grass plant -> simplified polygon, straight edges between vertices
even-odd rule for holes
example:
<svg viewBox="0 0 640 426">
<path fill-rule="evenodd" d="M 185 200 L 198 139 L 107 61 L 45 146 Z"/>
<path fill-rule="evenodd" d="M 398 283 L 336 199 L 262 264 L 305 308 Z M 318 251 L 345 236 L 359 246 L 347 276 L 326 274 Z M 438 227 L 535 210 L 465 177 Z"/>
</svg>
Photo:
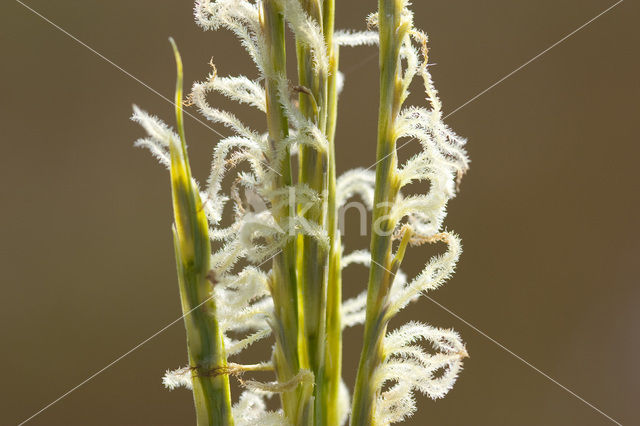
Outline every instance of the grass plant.
<svg viewBox="0 0 640 426">
<path fill-rule="evenodd" d="M 378 0 L 378 11 L 367 18 L 367 31 L 338 31 L 334 30 L 335 0 L 196 0 L 195 21 L 206 30 L 228 29 L 235 34 L 257 67 L 258 78 L 218 76 L 215 68 L 205 81 L 193 84 L 189 100 L 205 118 L 234 132 L 215 144 L 210 175 L 203 190 L 191 175 L 183 120 L 182 65 L 177 48 L 172 40 L 177 66 L 176 133 L 158 119 L 135 107 L 133 119 L 141 124 L 149 135 L 135 143 L 149 149 L 170 172 L 174 212 L 173 230 L 179 286 L 187 338 L 188 366 L 166 372 L 163 383 L 171 389 L 182 386 L 193 390 L 198 425 L 344 425 L 384 425 L 404 420 L 416 411 L 415 391 L 437 400 L 452 388 L 468 352 L 457 333 L 414 321 L 388 332 L 389 321 L 424 292 L 437 288 L 451 276 L 462 249 L 457 235 L 443 230 L 446 206 L 468 166 L 464 142 L 442 122 L 441 105 L 428 71 L 427 35 L 414 27 L 408 0 Z M 335 133 L 339 95 L 344 79 L 339 70 L 339 48 L 376 44 L 379 49 L 380 86 L 376 171 L 358 169 L 336 176 Z M 339 210 L 355 196 L 372 212 L 370 249 L 344 253 L 337 219 Z M 352 398 L 342 378 L 342 330 L 364 323 L 364 340 Z M 234 115 L 210 105 L 206 95 L 213 91 L 265 113 L 264 132 L 254 131 Z M 443 242 L 447 249 L 430 259 L 416 277 L 409 281 L 400 268 L 409 247 Z M 358 263 L 369 268 L 368 288 L 353 299 L 342 301 L 342 269 Z M 232 361 L 254 342 L 272 337 L 273 349 L 261 363 L 244 364 Z M 395 143 L 402 138 L 418 139 L 422 151 L 399 166 Z M 404 106 L 413 79 L 422 79 L 428 107 Z M 416 180 L 429 188 L 422 194 L 404 195 L 402 189 Z M 272 382 L 247 379 L 246 375 L 256 371 L 273 371 Z M 233 404 L 229 383 L 234 375 L 244 388 Z M 265 398 L 279 394 L 280 409 L 269 412 Z M 288 31 L 295 37 L 295 50 L 289 53 L 285 47 Z M 234 173 L 232 188 L 223 187 L 224 176 Z M 287 62 L 296 64 L 297 75 L 287 75 Z"/>
</svg>

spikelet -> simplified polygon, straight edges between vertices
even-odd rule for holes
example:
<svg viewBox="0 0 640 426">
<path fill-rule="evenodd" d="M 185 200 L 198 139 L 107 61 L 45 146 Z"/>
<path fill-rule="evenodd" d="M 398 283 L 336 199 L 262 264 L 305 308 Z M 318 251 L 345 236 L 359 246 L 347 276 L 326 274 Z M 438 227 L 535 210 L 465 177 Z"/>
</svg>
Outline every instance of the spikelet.
<svg viewBox="0 0 640 426">
<path fill-rule="evenodd" d="M 191 390 L 193 386 L 192 381 L 191 370 L 187 367 L 171 370 L 167 370 L 162 380 L 164 386 L 170 390 L 173 390 L 177 388 L 182 387 Z"/>
<path fill-rule="evenodd" d="M 253 426 L 257 425 L 264 426 L 280 426 L 288 424 L 282 410 L 274 411 L 267 411 L 266 405 L 262 394 L 249 390 L 245 390 L 240 396 L 238 403 L 235 404 L 232 409 L 236 426 Z"/>
<path fill-rule="evenodd" d="M 329 60 L 327 52 L 327 47 L 321 30 L 318 25 L 303 9 L 299 0 L 280 0 L 279 2 L 291 29 L 296 36 L 296 38 L 311 49 L 314 68 L 322 75 L 327 75 L 329 68 Z"/>
<path fill-rule="evenodd" d="M 462 367 L 462 359 L 468 356 L 465 347 L 457 333 L 451 330 L 440 329 L 416 322 L 411 322 L 384 336 L 384 344 L 386 359 L 376 370 L 372 379 L 378 390 L 388 384 L 388 389 L 379 393 L 374 415 L 381 425 L 399 422 L 412 415 L 416 409 L 413 392 L 418 391 L 434 399 L 443 398 L 452 387 Z M 434 353 L 429 353 L 419 344 L 420 340 L 431 344 Z"/>
<path fill-rule="evenodd" d="M 454 197 L 462 175 L 468 170 L 469 162 L 464 147 L 466 141 L 458 136 L 443 123 L 441 106 L 428 69 L 426 34 L 413 28 L 413 14 L 407 9 L 408 1 L 401 1 L 397 21 L 386 22 L 387 31 L 393 31 L 398 40 L 397 50 L 399 69 L 393 88 L 395 101 L 402 109 L 391 120 L 391 148 L 400 140 L 416 139 L 423 149 L 400 166 L 394 166 L 386 177 L 397 185 L 398 195 L 390 198 L 388 216 L 393 240 L 402 239 L 390 265 L 393 280 L 378 319 L 372 317 L 373 322 L 388 324 L 392 317 L 423 293 L 439 287 L 451 276 L 461 252 L 460 240 L 455 234 L 442 231 L 448 201 Z M 378 426 L 402 421 L 416 411 L 414 392 L 418 391 L 434 399 L 443 397 L 452 387 L 462 366 L 462 360 L 467 354 L 458 335 L 454 331 L 437 329 L 423 324 L 409 323 L 383 337 L 379 349 L 383 354 L 372 377 L 375 399 L 369 412 L 358 411 L 357 422 L 373 421 Z M 376 182 L 373 173 L 363 170 L 348 172 L 339 179 L 337 200 L 342 206 L 353 195 L 361 197 L 370 210 Z M 397 269 L 403 257 L 407 244 L 415 246 L 443 241 L 447 246 L 446 251 L 431 258 L 420 273 L 410 281 Z M 367 294 L 363 293 L 343 304 L 345 327 L 365 321 Z M 409 86 L 417 75 L 421 77 L 429 107 L 401 107 L 409 93 Z M 377 44 L 375 32 L 369 31 L 362 33 L 337 33 L 335 37 L 337 43 L 351 46 Z M 428 192 L 420 194 L 402 195 L 402 189 L 413 182 L 429 182 Z M 369 252 L 357 251 L 344 257 L 343 264 L 356 263 L 369 264 Z M 378 29 L 378 14 L 371 14 L 367 21 L 370 29 Z M 429 353 L 416 343 L 420 340 L 431 343 L 434 353 Z"/>
<path fill-rule="evenodd" d="M 355 297 L 344 301 L 342 305 L 342 312 L 343 316 L 342 321 L 343 328 L 345 328 L 365 323 L 367 292 L 363 291 Z M 395 275 L 394 282 L 391 291 L 391 299 L 396 300 L 402 298 L 403 307 L 408 303 L 416 299 L 420 292 L 420 289 L 416 292 L 410 292 L 406 290 L 407 276 L 402 270 L 398 269 Z M 342 259 L 342 267 L 343 269 L 352 264 L 358 264 L 369 267 L 371 263 L 371 253 L 367 250 L 357 250 L 345 255 Z"/>
<path fill-rule="evenodd" d="M 260 30 L 259 13 L 258 5 L 246 1 L 232 0 L 196 0 L 194 10 L 196 23 L 206 30 L 217 30 L 222 27 L 231 31 L 237 36 L 248 53 L 260 71 L 264 74 L 264 41 Z"/>
</svg>

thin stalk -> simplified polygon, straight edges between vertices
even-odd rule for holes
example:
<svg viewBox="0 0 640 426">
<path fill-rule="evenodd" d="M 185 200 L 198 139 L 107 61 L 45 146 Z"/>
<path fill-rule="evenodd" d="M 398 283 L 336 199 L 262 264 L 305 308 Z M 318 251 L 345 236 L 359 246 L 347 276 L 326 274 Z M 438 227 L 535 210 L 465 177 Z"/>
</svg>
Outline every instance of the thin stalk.
<svg viewBox="0 0 640 426">
<path fill-rule="evenodd" d="M 315 425 L 328 425 L 326 405 L 331 403 L 326 395 L 328 382 L 333 382 L 326 378 L 325 354 L 327 341 L 327 306 L 330 252 L 310 236 L 302 235 L 299 239 L 298 261 L 299 279 L 303 309 L 303 334 L 307 350 L 308 363 L 315 377 L 314 398 L 315 408 L 310 406 L 307 410 L 312 416 Z M 318 126 L 323 133 L 327 134 L 327 123 L 329 116 L 329 76 L 316 72 L 313 67 L 311 50 L 305 44 L 297 39 L 296 46 L 299 85 L 307 89 L 300 92 L 299 103 L 301 112 Z M 308 186 L 322 196 L 322 205 L 316 205 L 303 212 L 303 216 L 308 221 L 327 228 L 327 219 L 329 192 L 329 173 L 330 153 L 322 153 L 309 146 L 301 146 L 299 152 L 299 182 Z M 302 7 L 322 28 L 330 57 L 331 53 L 333 26 L 333 0 L 323 3 L 318 0 L 300 0 Z"/>
<path fill-rule="evenodd" d="M 227 367 L 223 338 L 217 321 L 215 301 L 211 298 L 212 286 L 208 279 L 211 251 L 208 222 L 204 213 L 198 190 L 193 183 L 188 159 L 183 121 L 182 102 L 182 63 L 175 42 L 171 39 L 177 66 L 177 81 L 175 99 L 177 126 L 181 142 L 171 141 L 170 148 L 171 165 L 170 170 L 174 216 L 173 234 L 182 308 L 186 330 L 189 364 L 191 370 L 197 422 L 198 426 L 213 425 L 233 425 L 228 374 L 223 374 Z"/>
<path fill-rule="evenodd" d="M 328 105 L 327 136 L 329 144 L 327 215 L 327 225 L 330 241 L 330 249 L 327 294 L 327 332 L 325 354 L 325 376 L 323 385 L 326 390 L 322 395 L 323 399 L 319 403 L 324 416 L 325 423 L 319 424 L 335 425 L 339 424 L 338 399 L 341 379 L 342 359 L 342 335 L 341 312 L 342 296 L 341 265 L 341 239 L 337 221 L 336 190 L 335 133 L 337 110 L 337 94 L 336 87 L 339 53 L 337 47 L 331 51 L 328 87 Z M 333 17 L 333 1 L 328 1 L 324 3 L 325 8 L 331 7 L 330 11 L 325 10 L 325 25 L 328 26 L 329 16 Z"/>
<path fill-rule="evenodd" d="M 272 285 L 271 291 L 274 302 L 276 324 L 274 324 L 276 340 L 274 359 L 277 377 L 280 382 L 287 382 L 298 373 L 300 368 L 307 367 L 299 362 L 299 330 L 298 293 L 296 271 L 296 241 L 292 240 L 285 244 L 283 250 L 274 257 Z M 267 113 L 267 122 L 270 142 L 275 151 L 288 135 L 288 121 L 278 98 L 277 77 L 286 73 L 285 26 L 281 11 L 274 0 L 263 1 L 262 28 L 269 51 L 265 59 L 269 68 L 265 82 Z M 300 385 L 295 389 L 283 392 L 281 396 L 283 408 L 287 417 L 296 424 L 301 421 L 304 395 L 309 394 L 310 390 L 302 388 L 308 385 Z M 291 174 L 290 154 L 287 147 L 281 164 L 277 165 L 281 174 L 275 178 L 274 187 L 279 188 L 290 186 L 292 181 Z M 280 203 L 283 207 L 273 213 L 281 228 L 288 230 L 289 203 Z M 277 204 L 279 200 L 272 200 L 273 204 Z"/>
<path fill-rule="evenodd" d="M 392 234 L 395 224 L 388 219 L 390 210 L 398 194 L 398 183 L 396 173 L 397 158 L 396 153 L 394 128 L 405 89 L 402 84 L 399 52 L 408 29 L 401 19 L 402 0 L 379 0 L 378 20 L 379 26 L 380 99 L 378 125 L 376 179 L 374 192 L 373 229 L 370 248 L 372 261 L 369 276 L 364 341 L 357 376 L 352 408 L 351 425 L 374 425 L 373 404 L 377 395 L 371 379 L 375 370 L 384 359 L 384 349 L 382 343 L 386 331 L 387 323 L 384 315 L 393 278 L 390 272 L 393 268 L 392 249 Z"/>
</svg>

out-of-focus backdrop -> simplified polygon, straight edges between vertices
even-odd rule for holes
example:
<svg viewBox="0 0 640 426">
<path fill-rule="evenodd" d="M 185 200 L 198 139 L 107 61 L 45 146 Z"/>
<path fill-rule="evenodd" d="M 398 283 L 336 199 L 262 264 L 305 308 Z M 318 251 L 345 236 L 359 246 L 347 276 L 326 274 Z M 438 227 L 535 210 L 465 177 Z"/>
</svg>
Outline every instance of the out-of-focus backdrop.
<svg viewBox="0 0 640 426">
<path fill-rule="evenodd" d="M 408 425 L 605 425 L 613 423 L 593 407 L 624 424 L 639 424 L 640 368 L 638 260 L 640 253 L 639 141 L 637 127 L 639 108 L 638 6 L 627 0 L 459 110 L 469 100 L 612 5 L 614 1 L 429 1 L 414 1 L 415 24 L 429 33 L 431 70 L 453 129 L 468 138 L 472 167 L 463 182 L 460 195 L 450 203 L 446 227 L 461 235 L 465 250 L 454 279 L 430 295 L 447 310 L 423 298 L 391 325 L 413 319 L 459 330 L 471 355 L 455 387 L 443 401 L 418 397 L 419 410 Z M 173 123 L 172 105 L 17 2 L 8 0 L 0 4 L 1 102 L 2 153 L 0 157 L 1 223 L 0 365 L 2 370 L 0 424 L 18 424 L 175 319 L 180 313 L 170 230 L 170 193 L 167 172 L 146 152 L 131 145 L 144 131 L 128 120 L 134 103 Z M 174 36 L 182 52 L 187 86 L 206 77 L 212 56 L 220 74 L 257 74 L 238 42 L 227 32 L 204 32 L 193 23 L 191 1 L 61 1 L 27 0 L 28 5 L 166 97 L 173 97 L 175 69 L 167 37 Z M 186 363 L 184 327 L 178 322 L 33 419 L 32 425 L 194 425 L 191 395 L 187 390 L 166 391 L 160 384 L 163 371 Z M 340 66 L 346 77 L 337 132 L 337 171 L 374 164 L 378 74 L 375 48 L 343 49 Z M 194 171 L 201 180 L 205 178 L 212 148 L 220 137 L 193 119 L 185 121 Z M 337 28 L 365 28 L 365 16 L 376 8 L 376 1 L 337 1 Z M 354 379 L 362 328 L 345 331 L 344 377 L 351 387 Z M 365 286 L 366 271 L 356 269 L 345 274 L 345 295 L 354 295 Z M 265 127 L 261 116 L 216 97 L 212 101 L 231 109 L 259 129 Z M 416 273 L 431 251 L 412 248 L 406 258 L 408 273 Z M 367 238 L 346 234 L 346 250 L 367 246 Z M 415 84 L 411 102 L 422 102 L 421 85 Z M 415 142 L 400 150 L 404 159 L 418 149 Z M 356 213 L 347 220 L 347 229 L 357 234 Z M 270 348 L 267 344 L 253 348 L 251 360 Z"/>
</svg>

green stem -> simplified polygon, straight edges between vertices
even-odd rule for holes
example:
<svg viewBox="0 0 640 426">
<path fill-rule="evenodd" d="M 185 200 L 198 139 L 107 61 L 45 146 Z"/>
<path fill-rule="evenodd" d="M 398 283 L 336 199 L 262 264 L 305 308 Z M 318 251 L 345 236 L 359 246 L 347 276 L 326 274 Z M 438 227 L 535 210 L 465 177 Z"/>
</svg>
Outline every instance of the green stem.
<svg viewBox="0 0 640 426">
<path fill-rule="evenodd" d="M 303 235 L 299 240 L 298 262 L 299 280 L 303 310 L 303 332 L 308 363 L 315 377 L 314 398 L 314 407 L 309 406 L 307 410 L 316 425 L 327 425 L 325 405 L 327 401 L 325 353 L 327 340 L 327 305 L 330 252 L 311 236 Z M 309 119 L 314 122 L 323 133 L 327 134 L 327 126 L 329 105 L 328 100 L 328 76 L 314 69 L 310 48 L 298 39 L 296 45 L 299 85 L 305 87 L 310 93 L 301 92 L 299 98 L 300 111 Z M 322 204 L 313 206 L 304 212 L 303 216 L 307 221 L 326 228 L 328 201 L 329 178 L 328 169 L 330 160 L 329 153 L 320 152 L 310 146 L 301 146 L 299 153 L 299 182 L 306 185 L 322 196 Z M 324 5 L 318 0 L 300 0 L 302 6 L 309 16 L 315 20 L 323 31 L 329 54 L 331 50 L 333 26 L 333 0 Z M 325 12 L 330 25 L 325 25 L 324 18 Z M 318 106 L 314 112 L 313 102 Z"/>
<path fill-rule="evenodd" d="M 273 262 L 273 274 L 271 291 L 274 302 L 276 324 L 274 324 L 276 340 L 274 359 L 277 377 L 280 382 L 286 382 L 296 375 L 301 367 L 299 356 L 299 323 L 298 293 L 296 271 L 296 242 L 292 239 L 285 244 L 282 251 L 275 256 Z M 265 59 L 268 69 L 265 85 L 267 113 L 267 120 L 270 142 L 275 149 L 283 143 L 288 134 L 288 121 L 278 98 L 278 76 L 286 75 L 285 27 L 281 11 L 274 0 L 264 0 L 263 5 L 262 23 L 263 33 L 269 50 Z M 302 407 L 306 404 L 299 400 L 310 391 L 303 388 L 307 385 L 301 385 L 296 389 L 284 392 L 281 397 L 283 408 L 288 419 L 296 425 L 300 422 L 303 414 Z M 274 187 L 279 188 L 290 186 L 292 182 L 289 151 L 287 147 L 282 163 L 277 165 L 280 175 L 275 178 Z M 274 211 L 274 216 L 280 226 L 287 232 L 289 215 L 295 212 L 289 212 L 289 203 L 280 203 L 281 207 L 279 211 Z M 271 200 L 273 204 L 278 204 L 278 200 Z"/>
<path fill-rule="evenodd" d="M 197 422 L 198 426 L 213 425 L 233 425 L 228 374 L 222 373 L 226 370 L 227 364 L 222 335 L 216 317 L 216 305 L 211 295 L 212 287 L 209 278 L 211 249 L 208 231 L 208 224 L 199 195 L 198 190 L 193 183 L 187 153 L 182 110 L 182 63 L 175 42 L 171 39 L 176 59 L 177 69 L 177 82 L 175 100 L 177 125 L 180 141 L 171 141 L 170 148 L 171 166 L 170 170 L 174 215 L 173 233 L 182 308 L 186 330 L 189 364 L 191 370 Z"/>
<path fill-rule="evenodd" d="M 378 20 L 379 24 L 380 78 L 380 98 L 378 124 L 377 159 L 373 217 L 373 229 L 371 241 L 371 263 L 368 287 L 367 306 L 364 335 L 364 343 L 358 370 L 352 408 L 351 425 L 365 426 L 375 424 L 373 413 L 376 390 L 371 379 L 375 370 L 384 360 L 383 338 L 386 332 L 387 323 L 384 314 L 388 301 L 389 292 L 393 281 L 392 234 L 396 224 L 389 220 L 389 213 L 399 190 L 396 174 L 397 158 L 395 148 L 396 141 L 394 128 L 405 90 L 402 84 L 399 52 L 409 27 L 402 23 L 401 15 L 403 2 L 399 0 L 379 0 Z"/>
<path fill-rule="evenodd" d="M 337 46 L 332 52 L 330 59 L 330 71 L 328 85 L 328 104 L 327 137 L 329 142 L 327 220 L 327 225 L 330 241 L 330 247 L 327 298 L 327 332 L 325 354 L 325 380 L 323 384 L 326 390 L 322 396 L 320 408 L 324 414 L 324 423 L 318 424 L 339 425 L 340 415 L 338 408 L 338 401 L 341 378 L 342 356 L 342 335 L 341 312 L 342 296 L 341 265 L 341 240 L 337 220 L 336 191 L 335 133 L 337 110 L 337 97 L 336 86 L 338 67 L 338 51 Z M 332 8 L 330 12 L 325 11 L 325 25 L 329 25 L 327 15 L 333 16 L 333 1 L 326 1 L 324 5 Z"/>
</svg>

